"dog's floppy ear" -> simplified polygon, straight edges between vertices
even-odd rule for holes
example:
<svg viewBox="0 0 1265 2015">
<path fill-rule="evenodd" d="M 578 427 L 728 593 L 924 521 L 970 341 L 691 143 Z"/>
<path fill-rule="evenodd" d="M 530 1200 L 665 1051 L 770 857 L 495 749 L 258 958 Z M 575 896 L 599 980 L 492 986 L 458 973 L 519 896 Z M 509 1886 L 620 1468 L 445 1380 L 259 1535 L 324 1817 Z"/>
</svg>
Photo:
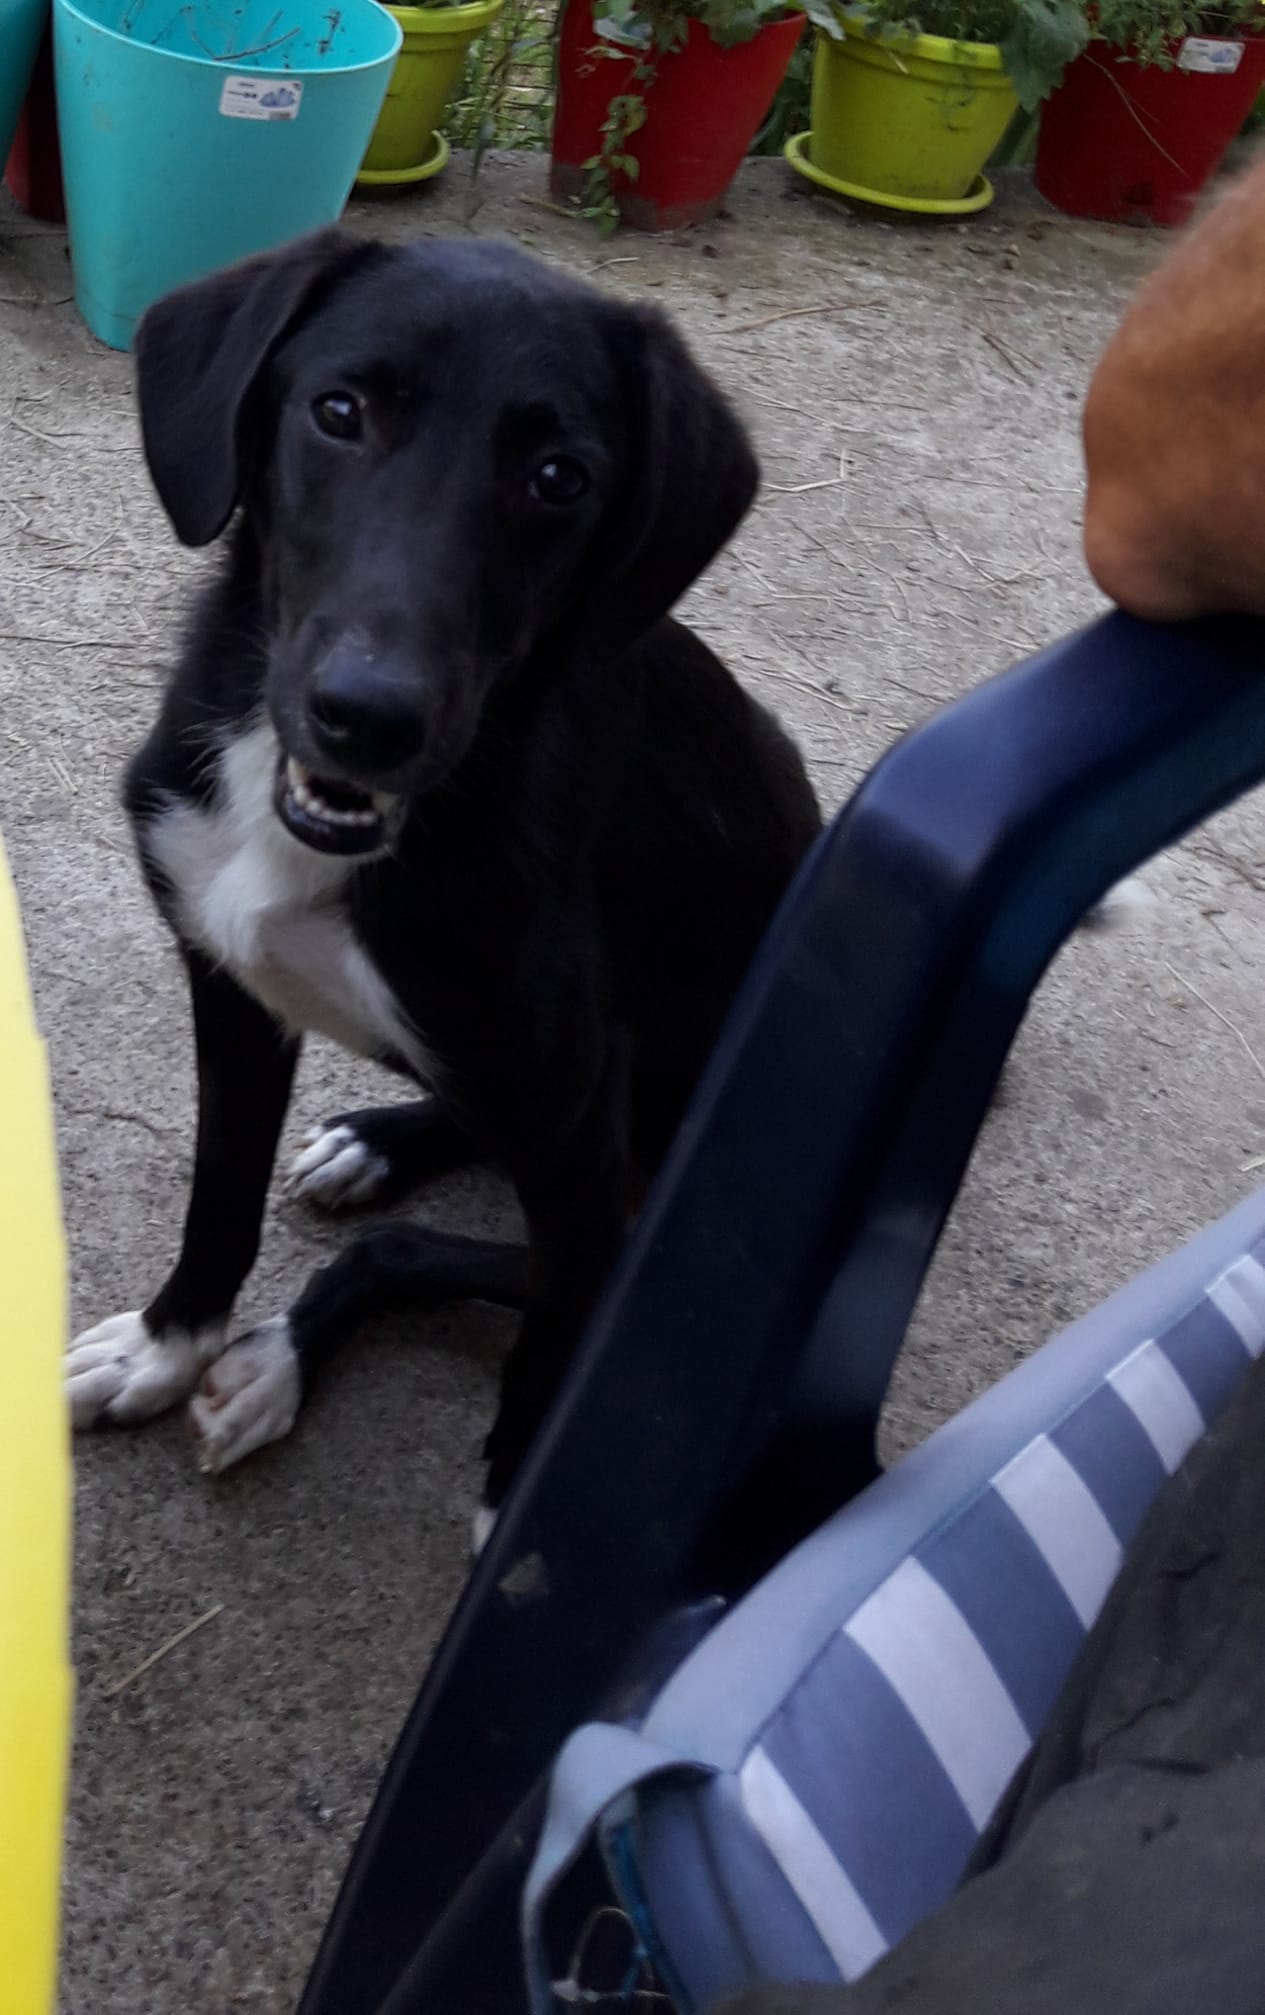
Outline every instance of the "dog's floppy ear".
<svg viewBox="0 0 1265 2015">
<path fill-rule="evenodd" d="M 143 444 L 151 478 L 179 539 L 188 546 L 203 546 L 217 537 L 229 521 L 239 497 L 245 419 L 251 393 L 273 348 L 311 301 L 318 287 L 377 252 L 376 246 L 333 227 L 296 240 L 277 251 L 254 257 L 172 292 L 151 306 L 141 321 L 134 343 Z"/>
<path fill-rule="evenodd" d="M 668 320 L 656 310 L 641 308 L 619 314 L 616 339 L 624 366 L 627 389 L 627 432 L 635 473 L 625 504 L 606 529 L 596 561 L 599 574 L 591 607 L 591 630 L 607 649 L 625 647 L 661 619 L 720 551 L 748 511 L 759 483 L 759 466 L 746 430 L 716 385 L 695 360 Z"/>
</svg>

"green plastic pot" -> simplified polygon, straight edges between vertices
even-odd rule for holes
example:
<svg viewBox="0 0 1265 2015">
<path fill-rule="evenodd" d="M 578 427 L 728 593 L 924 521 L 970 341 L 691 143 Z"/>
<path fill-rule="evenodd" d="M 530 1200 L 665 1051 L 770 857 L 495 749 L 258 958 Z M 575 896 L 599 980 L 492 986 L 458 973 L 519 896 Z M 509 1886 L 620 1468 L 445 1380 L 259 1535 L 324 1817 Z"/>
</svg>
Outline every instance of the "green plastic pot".
<svg viewBox="0 0 1265 2015">
<path fill-rule="evenodd" d="M 436 131 L 471 44 L 499 15 L 505 0 L 473 0 L 473 4 L 445 7 L 386 6 L 403 31 L 403 42 L 387 94 L 357 181 L 362 186 L 403 185 L 421 181 L 440 172 L 450 156 L 446 140 Z"/>
<path fill-rule="evenodd" d="M 933 214 L 960 214 L 985 207 L 994 193 L 982 171 L 1019 107 L 997 45 L 961 42 L 933 36 L 871 35 L 848 19 L 842 41 L 818 32 L 814 59 L 811 131 L 787 142 L 786 154 L 793 167 L 816 183 L 841 194 L 890 208 Z"/>
</svg>

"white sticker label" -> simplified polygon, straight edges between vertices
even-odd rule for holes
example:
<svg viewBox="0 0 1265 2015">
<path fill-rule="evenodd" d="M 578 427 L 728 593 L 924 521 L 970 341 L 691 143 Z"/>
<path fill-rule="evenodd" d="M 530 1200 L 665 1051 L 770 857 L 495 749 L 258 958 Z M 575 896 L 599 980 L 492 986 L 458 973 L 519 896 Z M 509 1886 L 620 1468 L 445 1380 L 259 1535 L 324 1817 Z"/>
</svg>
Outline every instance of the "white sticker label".
<svg viewBox="0 0 1265 2015">
<path fill-rule="evenodd" d="M 1182 43 L 1177 56 L 1178 67 L 1184 71 L 1202 74 L 1233 74 L 1239 68 L 1244 52 L 1244 43 L 1238 40 L 1225 40 L 1197 37 L 1186 37 Z"/>
<path fill-rule="evenodd" d="M 227 117 L 271 121 L 290 121 L 298 117 L 303 88 L 302 81 L 265 74 L 229 76 L 225 79 L 219 105 L 220 114 Z"/>
</svg>

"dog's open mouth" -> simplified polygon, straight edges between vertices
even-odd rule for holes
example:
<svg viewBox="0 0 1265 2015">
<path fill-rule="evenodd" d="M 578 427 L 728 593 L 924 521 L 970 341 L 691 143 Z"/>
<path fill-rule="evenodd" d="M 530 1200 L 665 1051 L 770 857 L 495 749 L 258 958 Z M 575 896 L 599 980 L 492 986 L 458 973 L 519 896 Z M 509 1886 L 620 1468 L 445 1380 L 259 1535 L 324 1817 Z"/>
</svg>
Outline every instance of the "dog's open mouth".
<svg viewBox="0 0 1265 2015">
<path fill-rule="evenodd" d="M 294 837 L 316 850 L 332 854 L 352 855 L 376 851 L 386 843 L 391 814 L 398 800 L 393 795 L 342 781 L 320 777 L 290 756 L 279 771 L 276 807 L 279 817 Z"/>
</svg>

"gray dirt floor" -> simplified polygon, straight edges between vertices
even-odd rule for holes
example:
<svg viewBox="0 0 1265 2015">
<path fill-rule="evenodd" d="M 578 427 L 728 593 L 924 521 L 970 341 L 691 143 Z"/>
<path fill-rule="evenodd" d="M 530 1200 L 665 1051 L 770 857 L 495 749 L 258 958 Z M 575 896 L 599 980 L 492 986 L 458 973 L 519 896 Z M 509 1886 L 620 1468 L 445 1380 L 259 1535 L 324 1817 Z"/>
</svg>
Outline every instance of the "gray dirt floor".
<svg viewBox="0 0 1265 2015">
<path fill-rule="evenodd" d="M 406 202 L 354 205 L 356 227 L 394 237 L 463 230 L 509 235 L 617 293 L 654 298 L 675 315 L 748 416 L 763 454 L 767 488 L 740 537 L 689 601 L 697 625 L 800 737 L 827 805 L 836 806 L 895 736 L 973 682 L 1093 614 L 1099 603 L 1079 560 L 1079 401 L 1114 314 L 1161 249 L 1157 237 L 1056 218 L 1011 177 L 993 210 L 962 226 L 889 226 L 806 191 L 778 161 L 745 168 L 724 219 L 693 235 L 605 243 L 542 205 L 542 157 L 492 156 L 471 218 L 467 165 Z M 77 1739 L 66 1871 L 64 2015 L 283 2015 L 292 2003 L 379 1769 L 465 1572 L 468 1525 L 505 1318 L 475 1307 L 431 1320 L 422 1346 L 389 1326 L 346 1353 L 292 1439 L 214 1485 L 200 1479 L 180 1420 L 81 1440 L 77 1467 Z M 118 770 L 146 724 L 194 563 L 173 544 L 148 489 L 136 437 L 128 359 L 98 347 L 75 316 L 62 234 L 32 224 L 0 197 L 0 819 L 22 902 L 40 1014 L 51 1047 L 77 1325 L 139 1302 L 160 1279 L 175 1249 L 188 1165 L 192 1083 L 180 977 L 138 882 L 115 799 Z M 1040 992 L 929 1286 L 889 1421 L 893 1446 L 907 1445 L 1125 1276 L 1247 1192 L 1265 1148 L 1264 839 L 1249 802 L 1148 871 L 1159 901 L 1139 929 L 1075 940 Z M 243 1314 L 273 1310 L 340 1234 L 278 1197 Z M 373 1092 L 373 1073 L 313 1044 L 296 1101 L 292 1130 Z M 502 1223 L 508 1200 L 486 1179 L 451 1181 L 422 1208 L 467 1229 Z M 212 1619 L 120 1692 L 110 1690 L 167 1637 L 215 1609 Z"/>
</svg>

